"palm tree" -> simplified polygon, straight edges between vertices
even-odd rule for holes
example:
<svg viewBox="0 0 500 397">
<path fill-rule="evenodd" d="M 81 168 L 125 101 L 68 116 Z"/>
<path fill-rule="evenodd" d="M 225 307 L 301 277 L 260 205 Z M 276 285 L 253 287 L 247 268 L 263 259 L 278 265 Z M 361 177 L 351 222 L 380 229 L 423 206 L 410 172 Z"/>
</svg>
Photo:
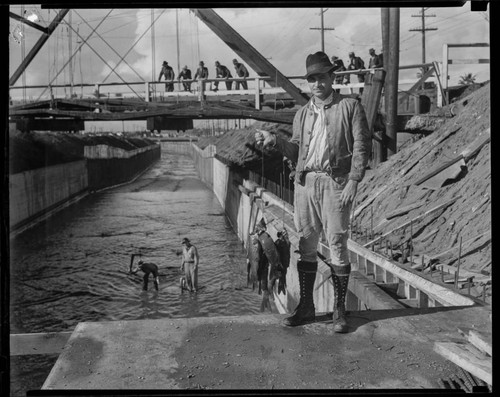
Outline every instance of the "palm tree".
<svg viewBox="0 0 500 397">
<path fill-rule="evenodd" d="M 471 73 L 468 73 L 460 77 L 459 85 L 470 85 L 475 83 L 476 76 Z"/>
</svg>

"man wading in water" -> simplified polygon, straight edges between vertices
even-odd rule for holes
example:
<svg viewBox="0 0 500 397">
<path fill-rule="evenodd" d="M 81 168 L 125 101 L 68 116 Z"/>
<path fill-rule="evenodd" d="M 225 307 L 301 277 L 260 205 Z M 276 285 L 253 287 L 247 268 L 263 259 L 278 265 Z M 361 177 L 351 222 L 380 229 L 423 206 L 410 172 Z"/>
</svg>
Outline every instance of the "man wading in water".
<svg viewBox="0 0 500 397">
<path fill-rule="evenodd" d="M 299 235 L 299 259 L 297 263 L 300 291 L 300 301 L 293 315 L 283 320 L 286 326 L 297 326 L 315 321 L 315 309 L 313 297 L 313 290 L 318 266 L 317 257 L 317 247 L 321 233 L 324 229 L 332 257 L 327 262 L 331 269 L 334 286 L 335 301 L 333 318 L 334 332 L 345 333 L 348 329 L 345 306 L 345 300 L 351 267 L 347 249 L 348 230 L 351 207 L 357 191 L 357 186 L 364 176 L 371 149 L 371 136 L 364 109 L 358 100 L 334 92 L 332 85 L 334 81 L 333 65 L 326 54 L 322 52 L 317 52 L 308 56 L 306 60 L 306 77 L 313 96 L 308 103 L 297 111 L 293 123 L 293 133 L 290 141 L 284 139 L 267 131 L 259 130 L 255 134 L 256 141 L 264 147 L 271 146 L 296 163 L 294 220 L 296 229 Z"/>
<path fill-rule="evenodd" d="M 158 266 L 153 263 L 149 263 L 139 260 L 137 267 L 133 267 L 134 258 L 138 254 L 131 254 L 131 260 L 129 270 L 129 274 L 135 274 L 139 271 L 144 271 L 143 282 L 143 290 L 146 291 L 148 290 L 148 284 L 150 273 L 153 277 L 154 286 L 157 292 L 159 289 L 159 279 Z"/>
<path fill-rule="evenodd" d="M 182 262 L 180 268 L 184 275 L 180 280 L 181 289 L 188 289 L 192 292 L 196 292 L 198 288 L 198 267 L 199 259 L 197 250 L 195 246 L 191 244 L 189 238 L 184 238 L 182 241 L 183 250 L 182 248 Z"/>
</svg>

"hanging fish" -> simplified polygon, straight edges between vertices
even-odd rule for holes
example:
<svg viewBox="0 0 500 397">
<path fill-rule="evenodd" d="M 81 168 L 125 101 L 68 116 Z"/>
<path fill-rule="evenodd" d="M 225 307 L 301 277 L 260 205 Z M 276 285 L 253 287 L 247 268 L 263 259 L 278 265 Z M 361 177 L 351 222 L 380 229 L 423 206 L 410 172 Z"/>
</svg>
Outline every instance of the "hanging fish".
<svg viewBox="0 0 500 397">
<path fill-rule="evenodd" d="M 269 292 L 268 277 L 267 277 L 269 269 L 269 263 L 265 255 L 263 255 L 264 259 L 261 264 L 259 271 L 259 295 L 262 291 L 262 297 L 263 295 L 260 311 L 263 312 L 267 309 L 272 313 L 272 308 L 270 302 L 270 297 L 272 296 L 272 292 Z"/>
<path fill-rule="evenodd" d="M 252 290 L 255 290 L 255 286 L 256 286 L 260 279 L 258 273 L 259 267 L 261 267 L 261 262 L 265 259 L 260 241 L 259 240 L 257 234 L 253 233 L 248 236 L 247 253 L 247 286 L 252 286 Z"/>
<path fill-rule="evenodd" d="M 280 276 L 278 280 L 278 295 L 281 291 L 286 296 L 286 278 L 287 270 L 289 266 L 290 262 L 290 243 L 286 229 L 277 233 L 277 239 L 275 240 L 275 244 L 280 257 L 281 266 L 281 272 Z"/>
<path fill-rule="evenodd" d="M 262 288 L 263 290 L 267 289 L 270 295 L 270 299 L 274 300 L 273 290 L 277 280 L 282 276 L 282 267 L 280 255 L 274 242 L 268 233 L 263 231 L 264 232 L 259 233 L 258 236 L 260 242 L 265 256 L 266 256 L 268 263 L 268 268 L 267 272 L 263 273 L 261 280 L 266 279 L 267 283 L 267 288 Z"/>
</svg>

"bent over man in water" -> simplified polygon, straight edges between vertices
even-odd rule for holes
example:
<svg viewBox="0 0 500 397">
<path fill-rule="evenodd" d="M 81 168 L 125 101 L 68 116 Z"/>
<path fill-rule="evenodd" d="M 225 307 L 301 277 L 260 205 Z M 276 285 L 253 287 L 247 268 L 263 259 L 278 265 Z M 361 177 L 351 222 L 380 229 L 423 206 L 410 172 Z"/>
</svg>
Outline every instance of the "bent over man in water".
<svg viewBox="0 0 500 397">
<path fill-rule="evenodd" d="M 184 238 L 182 241 L 183 250 L 182 248 L 182 261 L 180 269 L 185 274 L 181 279 L 181 288 L 187 288 L 192 292 L 196 292 L 198 288 L 198 268 L 199 258 L 197 250 L 195 246 L 191 244 L 189 238 Z"/>
<path fill-rule="evenodd" d="M 139 260 L 137 267 L 133 270 L 133 264 L 134 258 L 137 254 L 132 254 L 130 263 L 129 274 L 135 274 L 139 271 L 144 271 L 143 282 L 143 290 L 146 291 L 148 290 L 148 283 L 150 274 L 154 275 L 153 276 L 153 280 L 155 288 L 158 292 L 159 288 L 159 279 L 158 266 L 153 263 L 147 263 L 141 260 Z"/>
</svg>

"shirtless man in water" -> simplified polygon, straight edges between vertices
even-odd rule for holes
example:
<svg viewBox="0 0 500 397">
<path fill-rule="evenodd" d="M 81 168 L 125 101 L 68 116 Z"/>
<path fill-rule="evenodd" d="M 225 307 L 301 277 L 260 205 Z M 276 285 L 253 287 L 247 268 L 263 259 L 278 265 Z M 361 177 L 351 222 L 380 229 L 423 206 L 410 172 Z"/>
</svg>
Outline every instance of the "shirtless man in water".
<svg viewBox="0 0 500 397">
<path fill-rule="evenodd" d="M 156 291 L 160 290 L 159 289 L 159 279 L 158 266 L 153 263 L 147 263 L 139 259 L 139 261 L 136 268 L 133 268 L 133 264 L 134 258 L 138 254 L 131 254 L 131 259 L 129 271 L 129 274 L 135 274 L 139 271 L 144 271 L 143 282 L 143 290 L 146 291 L 148 290 L 148 283 L 150 274 L 154 275 L 153 276 L 153 280 Z"/>
<path fill-rule="evenodd" d="M 192 292 L 196 292 L 198 288 L 198 268 L 199 258 L 197 250 L 195 246 L 191 244 L 188 238 L 184 238 L 182 241 L 183 250 L 182 248 L 182 261 L 180 269 L 184 274 L 180 281 L 181 285 L 181 288 L 185 288 L 190 290 Z"/>
</svg>

